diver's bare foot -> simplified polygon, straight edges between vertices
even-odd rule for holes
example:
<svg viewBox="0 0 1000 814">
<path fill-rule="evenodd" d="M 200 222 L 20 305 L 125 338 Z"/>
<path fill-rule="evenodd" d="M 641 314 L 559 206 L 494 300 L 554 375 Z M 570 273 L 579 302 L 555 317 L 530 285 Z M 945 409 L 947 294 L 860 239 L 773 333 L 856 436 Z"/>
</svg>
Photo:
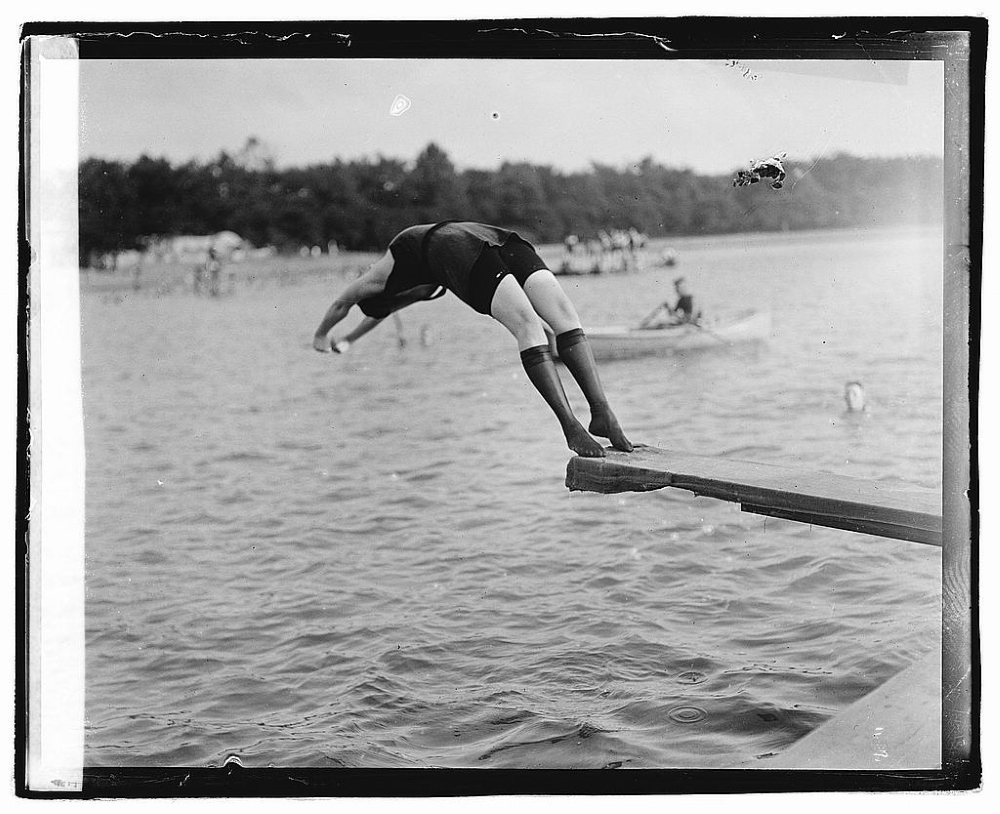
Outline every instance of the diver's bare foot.
<svg viewBox="0 0 1000 814">
<path fill-rule="evenodd" d="M 590 433 L 602 437 L 608 438 L 615 449 L 627 452 L 633 451 L 633 445 L 626 437 L 610 407 L 605 406 L 592 409 L 592 418 L 589 428 Z"/>
<path fill-rule="evenodd" d="M 603 447 L 595 440 L 590 436 L 580 423 L 575 426 L 564 429 L 568 447 L 582 457 L 605 457 L 606 453 Z"/>
</svg>

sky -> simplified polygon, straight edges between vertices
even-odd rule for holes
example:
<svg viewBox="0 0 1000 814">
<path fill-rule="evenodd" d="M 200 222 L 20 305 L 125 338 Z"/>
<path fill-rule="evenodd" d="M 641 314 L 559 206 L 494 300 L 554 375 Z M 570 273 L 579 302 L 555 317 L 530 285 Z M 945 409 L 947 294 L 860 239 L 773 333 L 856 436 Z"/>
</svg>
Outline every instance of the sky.
<svg viewBox="0 0 1000 814">
<path fill-rule="evenodd" d="M 728 173 L 754 159 L 786 151 L 791 159 L 811 159 L 843 151 L 862 156 L 942 155 L 943 149 L 943 73 L 940 61 L 748 60 L 735 64 L 722 60 L 243 60 L 84 60 L 80 62 L 80 156 L 132 161 L 143 153 L 177 162 L 211 160 L 223 150 L 235 154 L 252 135 L 264 143 L 281 167 L 378 156 L 412 160 L 431 141 L 443 148 L 458 168 L 495 169 L 502 161 L 528 161 L 568 171 L 586 169 L 593 162 L 623 167 L 649 156 L 662 164 L 707 173 Z M 411 104 L 400 116 L 389 114 L 394 101 L 401 93 Z"/>
</svg>

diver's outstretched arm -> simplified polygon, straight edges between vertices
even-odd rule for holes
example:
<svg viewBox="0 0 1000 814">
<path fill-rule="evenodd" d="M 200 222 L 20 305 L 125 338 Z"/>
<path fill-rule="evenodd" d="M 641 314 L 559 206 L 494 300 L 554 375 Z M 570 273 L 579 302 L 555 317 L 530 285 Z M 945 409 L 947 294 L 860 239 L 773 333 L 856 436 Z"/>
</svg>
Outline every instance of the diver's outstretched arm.
<svg viewBox="0 0 1000 814">
<path fill-rule="evenodd" d="M 383 319 L 365 316 L 357 326 L 340 340 L 331 342 L 334 352 L 343 352 L 347 349 L 342 347 L 342 343 L 350 344 L 382 323 Z"/>
<path fill-rule="evenodd" d="M 379 325 L 384 320 L 366 316 L 355 328 L 341 339 L 327 339 L 327 332 L 317 332 L 313 341 L 313 346 L 317 351 L 326 352 L 332 350 L 337 353 L 344 353 L 353 342 Z M 330 328 L 341 320 L 342 316 L 330 323 Z M 335 317 L 339 312 L 339 308 L 333 315 Z M 331 316 L 330 310 L 326 315 Z"/>
<path fill-rule="evenodd" d="M 314 334 L 312 347 L 319 352 L 330 352 L 331 345 L 326 336 L 332 328 L 346 317 L 352 306 L 362 300 L 380 293 L 385 289 L 386 282 L 393 266 L 393 259 L 391 253 L 387 253 L 375 263 L 360 277 L 349 284 L 328 308 Z M 353 333 L 361 337 L 381 321 L 376 319 L 373 324 L 365 324 L 372 318 L 366 318 Z"/>
<path fill-rule="evenodd" d="M 313 339 L 313 349 L 322 352 L 331 352 L 331 344 L 327 337 L 328 331 L 346 317 L 354 303 L 346 300 L 338 299 L 333 302 L 327 310 L 319 326 L 316 330 Z"/>
</svg>

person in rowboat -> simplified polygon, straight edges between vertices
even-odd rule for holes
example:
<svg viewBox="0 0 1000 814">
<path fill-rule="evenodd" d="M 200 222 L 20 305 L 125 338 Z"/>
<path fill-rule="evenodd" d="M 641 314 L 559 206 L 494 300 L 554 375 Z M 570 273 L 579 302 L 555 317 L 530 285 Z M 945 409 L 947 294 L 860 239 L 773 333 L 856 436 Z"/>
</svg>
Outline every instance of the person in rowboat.
<svg viewBox="0 0 1000 814">
<path fill-rule="evenodd" d="M 348 285 L 328 308 L 313 336 L 313 347 L 321 352 L 345 353 L 352 343 L 398 310 L 416 302 L 437 298 L 450 290 L 473 309 L 500 322 L 515 338 L 526 375 L 557 417 L 570 449 L 584 457 L 604 457 L 605 449 L 591 435 L 608 438 L 616 449 L 628 452 L 633 450 L 605 396 L 590 346 L 574 306 L 532 245 L 511 230 L 476 222 L 446 221 L 409 227 L 391 239 L 387 252 L 360 277 Z M 568 402 L 547 341 L 545 323 L 553 330 L 559 356 L 583 391 L 591 410 L 589 433 L 575 417 Z M 360 324 L 346 336 L 330 340 L 329 333 L 356 304 L 365 316 Z"/>
<path fill-rule="evenodd" d="M 640 328 L 647 329 L 663 328 L 688 323 L 697 323 L 701 313 L 696 314 L 694 310 L 693 296 L 688 288 L 685 277 L 679 277 L 674 280 L 674 287 L 678 298 L 675 304 L 671 305 L 668 300 L 662 303 L 640 323 Z"/>
</svg>

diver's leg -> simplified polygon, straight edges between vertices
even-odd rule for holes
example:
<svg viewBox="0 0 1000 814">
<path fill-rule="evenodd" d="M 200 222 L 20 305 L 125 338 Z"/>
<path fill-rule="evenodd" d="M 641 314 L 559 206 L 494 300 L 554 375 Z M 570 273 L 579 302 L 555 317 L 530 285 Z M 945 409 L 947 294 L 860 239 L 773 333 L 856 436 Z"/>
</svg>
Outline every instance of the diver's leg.
<svg viewBox="0 0 1000 814">
<path fill-rule="evenodd" d="M 524 283 L 524 291 L 535 312 L 550 325 L 556 334 L 556 344 L 559 356 L 581 388 L 590 406 L 591 414 L 590 432 L 601 437 L 607 437 L 615 448 L 629 453 L 634 448 L 623 432 L 615 415 L 607 401 L 589 342 L 581 327 L 579 318 L 572 303 L 550 271 L 543 268 L 531 274 Z"/>
<path fill-rule="evenodd" d="M 572 302 L 565 293 L 555 276 L 548 268 L 533 271 L 523 282 L 523 289 L 533 309 L 553 330 L 556 335 L 571 330 L 581 328 L 581 321 Z"/>
<path fill-rule="evenodd" d="M 615 448 L 627 452 L 632 452 L 633 446 L 624 433 L 613 411 L 608 403 L 600 381 L 595 360 L 587 338 L 582 329 L 577 328 L 556 335 L 556 345 L 560 358 L 576 379 L 587 398 L 591 413 L 590 432 L 595 435 L 608 438 Z"/>
<path fill-rule="evenodd" d="M 583 457 L 603 457 L 605 453 L 601 445 L 590 436 L 574 415 L 567 399 L 552 358 L 541 321 L 524 293 L 512 275 L 507 274 L 501 280 L 491 300 L 491 315 L 508 329 L 517 341 L 523 366 L 530 380 L 557 417 L 570 449 Z"/>
</svg>

